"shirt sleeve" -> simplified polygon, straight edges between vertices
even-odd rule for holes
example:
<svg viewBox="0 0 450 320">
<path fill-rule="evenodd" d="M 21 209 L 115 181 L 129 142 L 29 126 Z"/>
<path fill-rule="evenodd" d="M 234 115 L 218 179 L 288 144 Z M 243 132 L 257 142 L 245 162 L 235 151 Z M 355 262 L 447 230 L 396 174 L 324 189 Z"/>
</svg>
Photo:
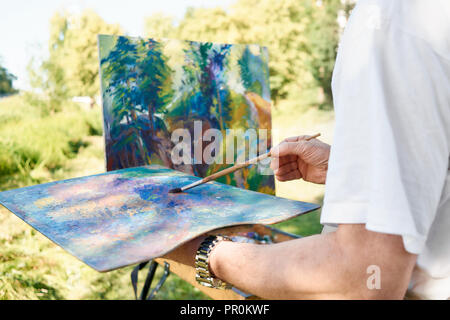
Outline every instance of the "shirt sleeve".
<svg viewBox="0 0 450 320">
<path fill-rule="evenodd" d="M 409 253 L 418 254 L 422 251 L 439 205 L 449 164 L 449 138 L 450 108 L 449 61 L 438 55 L 425 40 L 410 34 L 375 10 L 368 14 L 361 7 L 350 20 L 341 42 L 333 76 L 333 89 L 335 113 L 336 117 L 334 139 L 331 151 L 321 223 L 327 225 L 363 223 L 368 230 L 402 236 L 405 248 Z"/>
</svg>

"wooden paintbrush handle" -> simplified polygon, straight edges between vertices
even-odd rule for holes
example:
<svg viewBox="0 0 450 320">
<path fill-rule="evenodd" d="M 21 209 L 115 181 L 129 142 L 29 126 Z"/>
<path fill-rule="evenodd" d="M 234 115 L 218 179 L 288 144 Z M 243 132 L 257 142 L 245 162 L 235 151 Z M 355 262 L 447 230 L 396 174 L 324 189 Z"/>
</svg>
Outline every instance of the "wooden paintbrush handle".
<svg viewBox="0 0 450 320">
<path fill-rule="evenodd" d="M 250 159 L 243 163 L 234 165 L 234 166 L 227 168 L 204 178 L 203 178 L 202 182 L 205 183 L 211 181 L 240 169 L 256 163 L 265 159 L 271 156 L 270 150 L 269 152 L 252 159 Z M 304 139 L 307 141 L 316 138 L 321 135 L 319 133 Z"/>
<path fill-rule="evenodd" d="M 204 178 L 202 182 L 207 182 L 218 178 L 238 170 L 240 169 L 256 163 L 269 157 L 270 157 L 270 152 L 267 153 L 252 159 L 246 161 L 246 162 L 238 164 L 220 171 Z"/>
<path fill-rule="evenodd" d="M 320 136 L 322 134 L 318 133 L 305 139 L 307 141 L 311 140 Z"/>
</svg>

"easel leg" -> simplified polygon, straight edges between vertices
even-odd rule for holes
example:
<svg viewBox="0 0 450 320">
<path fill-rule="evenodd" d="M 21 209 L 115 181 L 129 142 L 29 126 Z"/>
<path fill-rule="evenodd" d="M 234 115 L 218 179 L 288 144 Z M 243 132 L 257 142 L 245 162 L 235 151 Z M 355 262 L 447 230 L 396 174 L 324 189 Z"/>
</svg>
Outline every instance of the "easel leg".
<svg viewBox="0 0 450 320">
<path fill-rule="evenodd" d="M 135 267 L 131 273 L 131 279 L 132 285 L 136 300 L 138 300 L 137 292 L 138 275 L 140 270 L 141 270 L 150 262 L 149 269 L 140 295 L 139 300 L 149 300 L 153 299 L 164 283 L 167 278 L 170 274 L 170 265 L 166 262 L 165 262 L 163 275 L 153 290 L 148 295 L 155 273 L 156 269 L 158 265 L 154 260 L 151 260 L 146 262 L 141 263 Z"/>
</svg>

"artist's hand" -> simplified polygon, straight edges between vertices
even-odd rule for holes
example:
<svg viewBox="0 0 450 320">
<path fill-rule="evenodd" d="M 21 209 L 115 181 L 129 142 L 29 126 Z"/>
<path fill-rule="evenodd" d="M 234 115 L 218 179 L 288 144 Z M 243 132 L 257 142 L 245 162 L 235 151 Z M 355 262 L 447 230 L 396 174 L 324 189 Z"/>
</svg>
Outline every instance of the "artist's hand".
<svg viewBox="0 0 450 320">
<path fill-rule="evenodd" d="M 304 140 L 309 136 L 298 136 L 285 139 L 278 145 L 271 149 L 272 162 L 271 163 L 271 168 L 274 172 L 276 177 L 279 181 L 286 181 L 303 178 L 306 181 L 321 184 L 325 183 L 328 166 L 328 162 L 330 151 L 330 145 L 324 143 L 317 139 L 313 139 L 308 141 Z"/>
</svg>

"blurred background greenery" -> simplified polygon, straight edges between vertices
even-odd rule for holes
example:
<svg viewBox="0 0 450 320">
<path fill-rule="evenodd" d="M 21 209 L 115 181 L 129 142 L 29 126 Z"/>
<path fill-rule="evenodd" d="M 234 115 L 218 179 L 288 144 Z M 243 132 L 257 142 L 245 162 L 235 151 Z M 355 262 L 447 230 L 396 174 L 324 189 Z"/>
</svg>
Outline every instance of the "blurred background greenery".
<svg viewBox="0 0 450 320">
<path fill-rule="evenodd" d="M 101 108 L 98 101 L 99 89 L 97 34 L 124 34 L 120 24 L 108 24 L 94 10 L 86 10 L 78 14 L 59 11 L 52 16 L 47 55 L 44 59 L 36 57 L 27 63 L 32 90 L 18 92 L 13 85 L 15 77 L 0 64 L 0 191 L 40 183 L 103 172 L 104 166 Z M 256 43 L 268 47 L 270 55 L 270 74 L 273 114 L 274 142 L 278 142 L 288 136 L 320 132 L 324 141 L 331 143 L 334 119 L 331 90 L 331 77 L 339 38 L 354 1 L 333 0 L 239 0 L 228 8 L 189 8 L 181 21 L 163 14 L 153 14 L 145 19 L 145 36 L 231 43 Z M 68 254 L 4 209 L 0 207 L 0 299 L 134 299 L 129 279 L 132 266 L 103 274 L 91 269 Z M 323 186 L 294 181 L 276 184 L 277 196 L 321 203 L 324 191 Z M 156 298 L 163 299 L 203 299 L 208 297 L 172 274 Z M 280 229 L 305 236 L 320 232 L 319 211 L 276 225 Z M 156 279 L 162 276 L 159 269 Z"/>
</svg>

